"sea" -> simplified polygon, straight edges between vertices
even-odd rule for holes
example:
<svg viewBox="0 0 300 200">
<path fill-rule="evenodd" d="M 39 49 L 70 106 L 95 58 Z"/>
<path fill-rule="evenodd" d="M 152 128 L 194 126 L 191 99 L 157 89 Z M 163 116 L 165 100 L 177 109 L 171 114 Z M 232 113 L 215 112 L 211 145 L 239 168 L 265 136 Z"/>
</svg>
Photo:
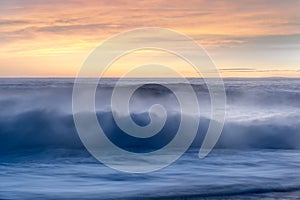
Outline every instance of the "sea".
<svg viewBox="0 0 300 200">
<path fill-rule="evenodd" d="M 131 78 L 122 81 L 123 90 L 141 85 L 133 94 L 128 105 L 129 115 L 111 107 L 111 98 L 118 79 L 114 78 L 102 78 L 98 83 L 95 95 L 95 114 L 108 139 L 115 145 L 128 152 L 137 153 L 153 152 L 168 144 L 173 139 L 182 115 L 190 115 L 180 109 L 180 103 L 174 94 L 179 93 L 189 95 L 185 89 L 187 84 L 192 87 L 199 102 L 200 122 L 197 134 L 190 146 L 179 159 L 164 168 L 146 173 L 130 173 L 111 168 L 96 158 L 86 147 L 81 140 L 74 122 L 72 103 L 74 78 L 0 78 L 0 199 L 6 200 L 23 199 L 163 199 L 300 199 L 300 79 L 294 78 L 225 78 L 226 105 L 225 122 L 221 135 L 213 150 L 204 158 L 200 159 L 198 155 L 211 119 L 211 96 L 205 81 L 199 78 L 189 78 L 188 83 L 176 78 L 153 79 Z M 160 137 L 146 138 L 137 138 L 127 135 L 117 124 L 113 117 L 130 118 L 141 127 L 151 123 L 149 108 L 155 104 L 163 106 L 166 112 L 165 127 L 158 132 Z M 136 160 L 136 166 L 145 161 L 150 166 L 164 157 L 157 156 L 156 160 Z M 116 155 L 108 148 L 99 149 L 112 159 Z M 89 86 L 88 82 L 83 88 Z M 165 86 L 171 86 L 172 90 Z"/>
</svg>

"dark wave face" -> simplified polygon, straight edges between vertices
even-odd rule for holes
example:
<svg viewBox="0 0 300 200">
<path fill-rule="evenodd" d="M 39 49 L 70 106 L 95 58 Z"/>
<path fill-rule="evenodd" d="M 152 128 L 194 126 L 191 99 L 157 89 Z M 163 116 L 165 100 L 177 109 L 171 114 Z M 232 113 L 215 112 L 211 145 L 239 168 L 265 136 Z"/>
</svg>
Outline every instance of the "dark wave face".
<svg viewBox="0 0 300 200">
<path fill-rule="evenodd" d="M 226 122 L 220 139 L 215 148 L 238 149 L 256 148 L 263 149 L 300 149 L 300 79 L 225 79 L 227 99 L 227 105 Z M 76 132 L 72 115 L 72 93 L 73 79 L 0 79 L 0 148 L 1 152 L 14 151 L 25 149 L 42 149 L 55 148 L 78 149 L 84 148 Z M 115 144 L 129 151 L 147 152 L 151 150 L 160 149 L 172 139 L 177 130 L 181 115 L 186 115 L 191 120 L 195 120 L 193 115 L 189 113 L 181 113 L 179 104 L 174 94 L 165 87 L 155 84 L 156 80 L 153 80 L 153 84 L 147 84 L 137 90 L 131 99 L 130 106 L 131 116 L 126 116 L 117 110 L 111 109 L 110 105 L 111 95 L 116 79 L 102 79 L 97 90 L 96 101 L 97 116 L 100 124 L 110 140 Z M 156 135 L 150 138 L 135 138 L 123 132 L 117 125 L 111 113 L 116 112 L 119 118 L 131 117 L 138 125 L 143 126 L 149 124 L 150 120 L 148 110 L 151 106 L 158 103 L 164 106 L 168 115 L 164 128 Z M 202 143 L 210 118 L 210 97 L 205 83 L 200 79 L 189 79 L 199 99 L 201 115 L 200 125 L 197 136 L 192 146 L 198 148 Z M 176 86 L 176 92 L 185 92 L 179 79 L 161 79 L 159 81 Z M 122 87 L 131 87 L 135 84 L 144 81 L 140 79 L 128 79 Z"/>
</svg>

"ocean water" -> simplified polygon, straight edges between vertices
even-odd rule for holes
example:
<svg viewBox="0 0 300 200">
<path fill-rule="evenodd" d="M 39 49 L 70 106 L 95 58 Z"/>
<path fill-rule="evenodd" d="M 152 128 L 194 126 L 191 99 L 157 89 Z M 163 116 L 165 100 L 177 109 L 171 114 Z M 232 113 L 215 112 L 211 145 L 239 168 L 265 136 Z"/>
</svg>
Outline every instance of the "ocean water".
<svg viewBox="0 0 300 200">
<path fill-rule="evenodd" d="M 266 79 L 224 79 L 227 98 L 226 120 L 222 134 L 214 150 L 204 159 L 198 159 L 198 153 L 210 119 L 210 97 L 205 83 L 200 79 L 189 79 L 200 103 L 201 119 L 197 136 L 190 148 L 179 160 L 167 167 L 151 173 L 141 174 L 133 174 L 121 172 L 108 168 L 88 153 L 80 140 L 75 128 L 72 113 L 72 95 L 73 79 L 0 79 L 0 199 L 204 199 L 291 199 L 300 198 L 300 79 L 270 78 Z M 172 84 L 177 92 L 185 92 L 180 79 L 163 79 L 147 80 L 149 83 L 137 90 L 130 102 L 131 115 L 127 116 L 110 107 L 111 94 L 117 79 L 102 79 L 99 84 L 96 95 L 96 110 L 99 123 L 113 143 L 127 150 L 136 152 L 151 151 L 161 148 L 171 140 L 176 132 L 181 113 L 178 101 L 172 92 L 155 83 Z M 116 112 L 118 117 L 132 117 L 137 124 L 143 126 L 151 122 L 147 111 L 155 102 L 165 106 L 168 116 L 165 126 L 161 131 L 161 138 L 151 140 L 130 138 L 120 130 L 113 119 L 112 112 Z M 145 79 L 129 79 L 124 82 L 123 88 L 133 87 L 136 83 L 143 83 Z M 115 156 L 112 151 L 103 147 L 109 157 Z M 155 164 L 150 159 L 149 165 Z"/>
</svg>

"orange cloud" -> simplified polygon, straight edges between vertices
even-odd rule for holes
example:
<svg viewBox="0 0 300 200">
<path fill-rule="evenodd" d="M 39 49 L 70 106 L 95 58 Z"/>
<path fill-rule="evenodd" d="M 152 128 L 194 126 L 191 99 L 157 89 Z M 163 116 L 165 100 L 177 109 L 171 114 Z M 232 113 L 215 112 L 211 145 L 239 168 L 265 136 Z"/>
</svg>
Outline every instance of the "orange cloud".
<svg viewBox="0 0 300 200">
<path fill-rule="evenodd" d="M 253 66 L 262 70 L 268 69 L 273 70 L 274 74 L 293 75 L 275 70 L 293 70 L 298 68 L 300 64 L 299 56 L 300 48 L 300 17 L 298 10 L 300 2 L 292 0 L 283 1 L 277 0 L 268 0 L 240 1 L 236 0 L 224 1 L 195 0 L 187 1 L 175 0 L 171 2 L 160 0 L 140 1 L 120 0 L 88 1 L 80 0 L 62 1 L 54 0 L 50 2 L 35 0 L 22 1 L 18 0 L 0 2 L 0 76 L 75 76 L 81 64 L 90 51 L 102 41 L 114 34 L 135 28 L 152 26 L 170 28 L 184 33 L 190 36 L 205 47 L 219 67 L 247 68 Z M 250 73 L 226 71 L 227 75 L 248 76 Z"/>
</svg>

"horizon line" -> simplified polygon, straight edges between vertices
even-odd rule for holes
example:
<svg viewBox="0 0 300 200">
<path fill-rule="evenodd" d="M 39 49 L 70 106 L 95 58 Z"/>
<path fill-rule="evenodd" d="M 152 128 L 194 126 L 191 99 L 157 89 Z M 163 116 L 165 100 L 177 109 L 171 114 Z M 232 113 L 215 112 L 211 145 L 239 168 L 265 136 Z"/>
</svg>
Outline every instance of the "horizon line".
<svg viewBox="0 0 300 200">
<path fill-rule="evenodd" d="M 79 77 L 69 76 L 71 77 L 65 76 L 0 76 L 0 79 L 74 79 L 79 78 L 94 79 L 98 78 L 100 79 L 99 77 Z M 119 79 L 119 78 L 128 79 L 176 79 L 174 78 L 180 79 L 184 78 L 191 79 L 196 79 L 196 78 L 200 79 L 204 79 L 204 77 L 101 77 L 101 79 Z M 293 79 L 299 79 L 300 77 L 280 76 L 276 76 L 256 77 L 223 77 L 219 76 L 221 77 L 206 77 L 206 79 L 209 78 L 213 78 L 232 79 L 258 79 L 267 78 L 265 79 L 271 78 L 275 78 L 282 79 L 280 78 Z"/>
</svg>

